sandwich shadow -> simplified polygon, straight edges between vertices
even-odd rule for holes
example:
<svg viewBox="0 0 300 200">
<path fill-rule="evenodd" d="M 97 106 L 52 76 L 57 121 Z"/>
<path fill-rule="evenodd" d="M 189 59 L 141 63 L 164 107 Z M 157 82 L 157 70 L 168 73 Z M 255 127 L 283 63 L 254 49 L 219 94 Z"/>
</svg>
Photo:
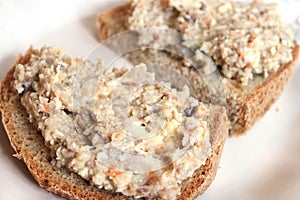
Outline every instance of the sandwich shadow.
<svg viewBox="0 0 300 200">
<path fill-rule="evenodd" d="M 0 59 L 0 70 L 2 73 L 0 75 L 0 80 L 2 80 L 6 74 L 8 70 L 13 63 L 17 56 L 18 55 L 13 54 L 9 54 L 11 55 L 5 56 L 5 57 Z"/>
<path fill-rule="evenodd" d="M 96 7 L 91 10 L 93 11 L 92 15 L 87 16 L 81 19 L 81 23 L 84 29 L 88 31 L 90 35 L 92 35 L 98 42 L 98 35 L 96 25 L 97 15 L 99 12 L 106 11 L 118 6 L 124 5 L 125 1 L 123 0 L 116 0 L 118 1 L 114 1 L 102 2 L 104 3 L 100 6 L 102 7 Z"/>
<path fill-rule="evenodd" d="M 97 38 L 97 31 L 95 27 L 96 19 L 96 15 L 92 15 L 81 19 L 80 21 L 82 26 L 83 26 L 83 28 L 87 30 L 90 35 L 94 38 Z"/>
<path fill-rule="evenodd" d="M 15 153 L 13 149 L 10 145 L 10 143 L 3 126 L 2 120 L 2 116 L 0 116 L 0 122 L 1 120 L 0 127 L 0 148 L 3 153 L 8 156 L 10 155 L 10 156 L 14 154 Z"/>
</svg>

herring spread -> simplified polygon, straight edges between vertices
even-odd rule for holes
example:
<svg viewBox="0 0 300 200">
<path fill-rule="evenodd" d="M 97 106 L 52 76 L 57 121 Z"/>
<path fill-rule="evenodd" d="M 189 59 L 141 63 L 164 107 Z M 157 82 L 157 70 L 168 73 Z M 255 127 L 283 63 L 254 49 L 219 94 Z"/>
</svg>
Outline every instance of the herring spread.
<svg viewBox="0 0 300 200">
<path fill-rule="evenodd" d="M 158 27 L 175 29 L 183 34 L 184 44 L 188 47 L 196 41 L 200 46 L 203 51 L 212 56 L 216 63 L 221 68 L 221 72 L 224 77 L 235 80 L 246 85 L 258 75 L 266 78 L 267 77 L 278 70 L 280 66 L 292 60 L 292 50 L 294 46 L 293 32 L 290 26 L 284 23 L 274 3 L 268 3 L 258 0 L 249 1 L 199 0 L 167 0 L 163 1 L 153 0 L 131 0 L 133 10 L 128 20 L 128 26 L 131 30 L 147 27 Z"/>
<path fill-rule="evenodd" d="M 180 192 L 180 183 L 193 175 L 195 171 L 204 164 L 212 152 L 209 134 L 209 129 L 206 118 L 209 113 L 208 108 L 191 96 L 186 86 L 180 89 L 171 88 L 170 83 L 155 80 L 155 75 L 147 70 L 147 66 L 142 64 L 131 69 L 120 68 L 108 69 L 100 62 L 96 64 L 78 59 L 72 59 L 62 51 L 47 47 L 43 47 L 37 55 L 32 55 L 28 63 L 16 65 L 14 76 L 14 86 L 20 95 L 22 104 L 28 113 L 30 121 L 35 121 L 53 155 L 52 163 L 59 167 L 66 167 L 97 187 L 135 197 L 159 197 L 163 199 L 175 199 Z"/>
</svg>

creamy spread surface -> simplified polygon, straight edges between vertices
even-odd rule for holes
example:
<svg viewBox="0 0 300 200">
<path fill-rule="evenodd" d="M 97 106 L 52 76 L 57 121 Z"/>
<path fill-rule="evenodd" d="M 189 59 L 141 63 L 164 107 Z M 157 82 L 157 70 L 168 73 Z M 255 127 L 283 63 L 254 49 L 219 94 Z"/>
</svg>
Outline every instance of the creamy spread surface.
<svg viewBox="0 0 300 200">
<path fill-rule="evenodd" d="M 131 29 L 136 29 L 144 27 L 154 27 L 171 28 L 179 31 L 183 34 L 184 44 L 189 47 L 194 41 L 198 42 L 202 50 L 214 58 L 216 64 L 220 66 L 222 74 L 226 77 L 238 81 L 244 85 L 248 85 L 249 81 L 253 80 L 256 75 L 266 77 L 278 70 L 280 66 L 292 60 L 292 51 L 294 44 L 293 32 L 290 26 L 283 22 L 277 8 L 276 4 L 268 3 L 258 0 L 249 1 L 199 0 L 131 0 L 133 10 L 131 15 L 128 20 L 128 27 Z"/>
<path fill-rule="evenodd" d="M 163 199 L 175 199 L 180 192 L 180 183 L 193 175 L 195 171 L 204 164 L 212 152 L 209 136 L 209 129 L 206 118 L 209 113 L 208 108 L 203 104 L 190 96 L 188 88 L 175 89 L 167 82 L 156 81 L 155 74 L 147 71 L 147 66 L 142 64 L 131 69 L 120 68 L 106 69 L 101 62 L 95 64 L 77 59 L 72 59 L 63 52 L 52 48 L 43 47 L 37 55 L 32 55 L 28 63 L 16 65 L 14 76 L 15 78 L 14 86 L 21 96 L 21 102 L 29 115 L 29 119 L 36 122 L 54 158 L 52 162 L 59 167 L 66 167 L 72 171 L 77 173 L 96 187 L 121 193 L 125 195 L 137 197 L 159 197 Z"/>
</svg>

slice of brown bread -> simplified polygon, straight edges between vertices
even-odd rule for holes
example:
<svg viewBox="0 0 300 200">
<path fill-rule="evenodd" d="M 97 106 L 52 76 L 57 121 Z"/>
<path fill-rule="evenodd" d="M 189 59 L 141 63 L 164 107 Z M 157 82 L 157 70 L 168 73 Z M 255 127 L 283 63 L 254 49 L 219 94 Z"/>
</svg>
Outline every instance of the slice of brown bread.
<svg viewBox="0 0 300 200">
<path fill-rule="evenodd" d="M 76 174 L 69 171 L 65 168 L 58 168 L 50 163 L 51 159 L 50 153 L 45 144 L 42 136 L 34 124 L 30 123 L 28 119 L 28 115 L 20 102 L 20 97 L 13 87 L 12 84 L 14 80 L 14 71 L 17 64 L 24 64 L 28 62 L 32 54 L 38 55 L 39 51 L 30 48 L 24 56 L 19 55 L 15 62 L 0 85 L 0 109 L 2 113 L 2 118 L 4 126 L 11 144 L 16 153 L 16 157 L 24 161 L 32 175 L 39 185 L 49 191 L 69 199 L 88 200 L 110 200 L 133 199 L 133 198 L 94 187 Z M 217 106 L 210 106 L 211 113 L 209 121 L 210 122 L 211 141 L 213 152 L 211 156 L 207 159 L 206 164 L 197 170 L 192 177 L 184 181 L 181 185 L 181 194 L 177 199 L 184 200 L 193 199 L 206 190 L 214 178 L 217 171 L 224 144 L 228 134 L 228 122 L 224 108 Z"/>
<path fill-rule="evenodd" d="M 293 74 L 294 69 L 298 59 L 300 49 L 299 45 L 295 42 L 295 46 L 293 50 L 293 60 L 283 65 L 274 73 L 267 78 L 257 77 L 246 86 L 243 85 L 236 81 L 223 77 L 223 83 L 226 94 L 227 104 L 227 114 L 230 121 L 230 135 L 239 136 L 245 134 L 269 109 L 273 103 L 277 100 Z M 97 15 L 96 25 L 99 32 L 99 38 L 101 42 L 114 34 L 127 30 L 127 20 L 131 11 L 130 3 L 105 12 L 102 12 Z M 187 68 L 183 69 L 182 66 L 181 61 L 171 58 L 166 61 L 167 55 L 151 55 L 151 53 L 146 53 L 143 55 L 135 55 L 134 59 L 129 60 L 134 63 L 145 62 L 145 59 L 154 62 L 158 62 L 167 63 L 178 71 L 182 73 L 191 81 L 197 96 L 201 101 L 208 103 L 209 99 L 206 98 L 206 90 L 204 90 L 199 80 L 197 71 L 193 68 Z"/>
</svg>

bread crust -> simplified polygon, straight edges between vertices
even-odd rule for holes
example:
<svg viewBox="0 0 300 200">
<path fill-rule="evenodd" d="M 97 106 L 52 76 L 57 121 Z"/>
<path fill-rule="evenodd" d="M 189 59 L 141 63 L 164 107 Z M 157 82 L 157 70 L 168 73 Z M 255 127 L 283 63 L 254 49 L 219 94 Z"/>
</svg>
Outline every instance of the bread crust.
<svg viewBox="0 0 300 200">
<path fill-rule="evenodd" d="M 17 64 L 24 64 L 29 61 L 32 54 L 38 55 L 39 51 L 30 47 L 24 56 L 19 55 L 2 82 L 0 84 L 0 110 L 2 113 L 2 121 L 11 145 L 16 153 L 16 157 L 24 161 L 32 175 L 38 184 L 49 191 L 59 195 L 68 199 L 85 200 L 129 200 L 134 198 L 115 193 L 94 187 L 76 174 L 69 171 L 65 168 L 58 168 L 50 163 L 51 159 L 50 153 L 44 143 L 42 136 L 37 129 L 35 124 L 28 122 L 28 115 L 20 102 L 20 98 L 17 92 L 13 88 L 12 84 L 14 80 L 14 71 Z M 204 192 L 213 180 L 216 174 L 224 144 L 228 135 L 228 122 L 225 109 L 218 106 L 211 106 L 213 124 L 210 124 L 211 140 L 213 152 L 211 156 L 207 159 L 206 164 L 197 170 L 192 177 L 186 180 L 182 183 L 181 195 L 176 198 L 179 200 L 193 199 Z"/>
<path fill-rule="evenodd" d="M 127 18 L 129 14 L 131 9 L 131 5 L 129 3 L 124 5 L 116 7 L 110 10 L 102 12 L 97 15 L 96 26 L 99 33 L 98 36 L 99 36 L 99 40 L 102 41 L 109 37 L 110 36 L 123 31 L 126 30 Z M 117 21 L 119 23 L 114 23 Z M 110 27 L 114 27 L 113 29 Z"/>
<path fill-rule="evenodd" d="M 241 124 L 240 124 L 242 128 L 237 129 L 233 130 L 233 135 L 237 136 L 245 134 L 257 121 L 263 117 L 263 116 L 278 99 L 283 91 L 287 85 L 293 74 L 298 58 L 300 50 L 299 45 L 295 42 L 295 46 L 293 50 L 293 60 L 288 63 L 284 64 L 277 72 L 273 74 L 265 81 L 261 84 L 257 85 L 254 89 L 241 99 L 239 101 L 242 103 L 240 108 L 242 111 L 240 117 Z"/>
<path fill-rule="evenodd" d="M 277 100 L 288 83 L 294 71 L 298 58 L 300 50 L 300 47 L 295 40 L 295 46 L 293 50 L 293 60 L 281 66 L 279 70 L 270 76 L 260 84 L 253 83 L 255 87 L 252 87 L 245 93 L 246 88 L 237 82 L 223 77 L 223 80 L 227 95 L 227 111 L 228 117 L 231 123 L 230 126 L 230 134 L 234 136 L 240 136 L 246 134 L 249 129 L 260 119 L 264 116 L 264 115 Z M 124 23 L 124 18 L 127 19 L 130 12 L 130 3 L 126 4 L 107 11 L 99 13 L 96 20 L 96 24 L 99 32 L 98 36 L 100 41 L 103 41 L 112 35 L 126 30 L 126 23 Z M 116 26 L 120 27 L 119 23 L 123 23 L 123 29 L 115 29 Z M 117 19 L 119 18 L 113 18 L 116 16 L 122 16 L 122 22 Z"/>
</svg>

